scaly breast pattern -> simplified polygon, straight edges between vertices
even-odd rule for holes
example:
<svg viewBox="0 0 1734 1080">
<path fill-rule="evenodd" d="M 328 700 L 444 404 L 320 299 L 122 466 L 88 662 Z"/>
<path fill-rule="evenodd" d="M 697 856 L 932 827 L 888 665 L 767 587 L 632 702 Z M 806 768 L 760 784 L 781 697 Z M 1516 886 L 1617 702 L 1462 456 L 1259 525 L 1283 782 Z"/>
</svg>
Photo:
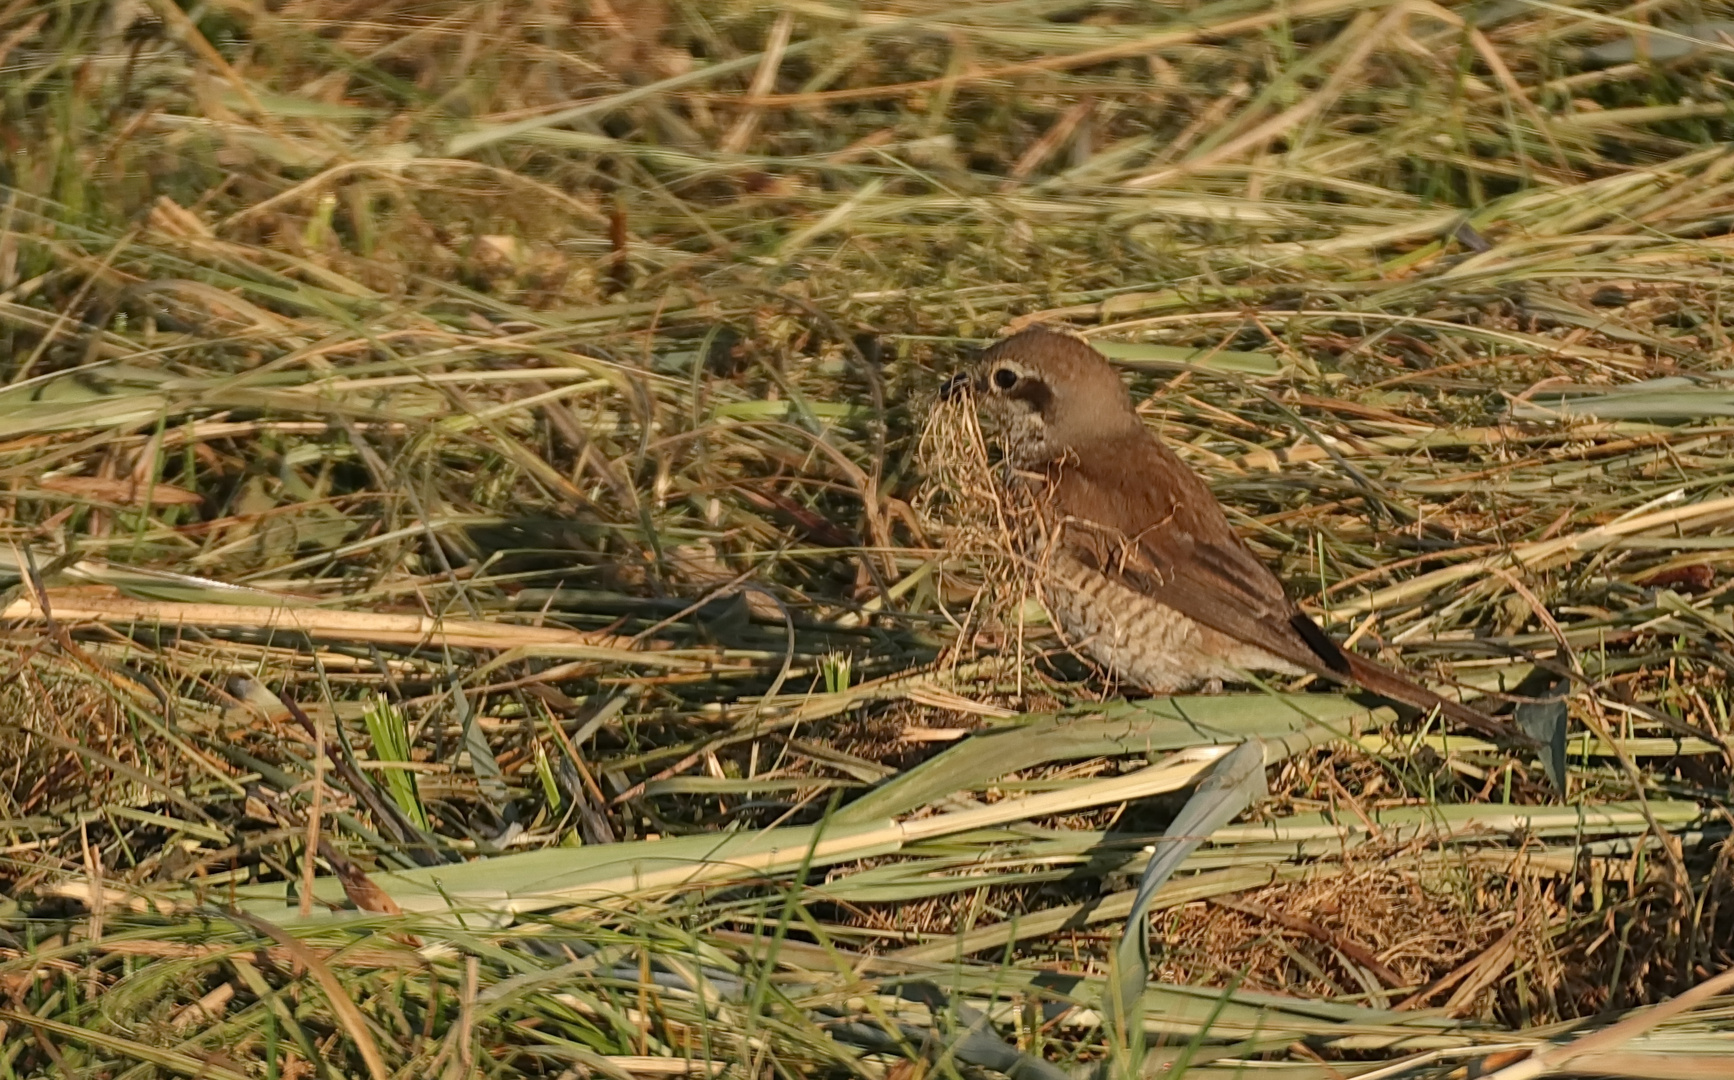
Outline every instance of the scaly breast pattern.
<svg viewBox="0 0 1734 1080">
<path fill-rule="evenodd" d="M 1044 601 L 1063 632 L 1069 646 L 1090 657 L 1120 677 L 1154 693 L 1177 693 L 1212 681 L 1244 683 L 1248 671 L 1300 674 L 1299 668 L 1259 648 L 1235 640 L 1141 594 L 1063 552 L 1053 552 L 1040 575 Z"/>
</svg>

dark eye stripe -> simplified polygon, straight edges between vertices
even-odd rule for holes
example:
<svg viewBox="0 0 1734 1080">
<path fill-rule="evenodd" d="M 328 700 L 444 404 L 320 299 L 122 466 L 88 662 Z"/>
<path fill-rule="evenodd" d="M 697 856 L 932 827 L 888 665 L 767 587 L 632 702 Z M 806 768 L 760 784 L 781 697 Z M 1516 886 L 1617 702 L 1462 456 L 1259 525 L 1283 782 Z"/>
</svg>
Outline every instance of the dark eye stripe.
<svg viewBox="0 0 1734 1080">
<path fill-rule="evenodd" d="M 1034 378 L 1025 378 L 1007 392 L 1007 397 L 1028 403 L 1032 410 L 1046 416 L 1052 401 L 1052 392 L 1044 382 Z"/>
</svg>

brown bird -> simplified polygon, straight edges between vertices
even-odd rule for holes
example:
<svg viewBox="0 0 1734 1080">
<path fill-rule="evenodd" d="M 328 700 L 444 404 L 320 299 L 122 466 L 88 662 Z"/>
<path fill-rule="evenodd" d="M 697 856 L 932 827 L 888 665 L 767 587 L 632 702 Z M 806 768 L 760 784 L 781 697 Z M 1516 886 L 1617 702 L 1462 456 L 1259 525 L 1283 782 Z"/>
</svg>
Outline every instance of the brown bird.
<svg viewBox="0 0 1734 1080">
<path fill-rule="evenodd" d="M 954 376 L 953 389 L 969 382 L 1013 481 L 1030 485 L 1038 512 L 1022 538 L 1045 602 L 1071 643 L 1119 676 L 1156 693 L 1172 693 L 1215 682 L 1242 682 L 1251 671 L 1317 675 L 1444 716 L 1491 736 L 1531 740 L 1477 711 L 1434 694 L 1388 668 L 1340 647 L 1286 595 L 1281 582 L 1233 530 L 1221 506 L 1203 480 L 1144 426 L 1118 374 L 1102 355 L 1077 338 L 1032 327 L 987 348 L 975 377 Z"/>
</svg>

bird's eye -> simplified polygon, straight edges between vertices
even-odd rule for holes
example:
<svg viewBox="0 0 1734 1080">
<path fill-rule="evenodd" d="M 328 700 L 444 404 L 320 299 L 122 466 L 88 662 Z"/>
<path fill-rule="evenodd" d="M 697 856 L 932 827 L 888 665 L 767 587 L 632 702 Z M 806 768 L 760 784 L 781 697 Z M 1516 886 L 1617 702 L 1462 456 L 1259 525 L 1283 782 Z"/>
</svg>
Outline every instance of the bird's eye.
<svg viewBox="0 0 1734 1080">
<path fill-rule="evenodd" d="M 1003 391 L 1007 391 L 1014 387 L 1019 380 L 1018 374 L 1010 368 L 1002 367 L 992 371 L 991 378 L 994 386 Z"/>
</svg>

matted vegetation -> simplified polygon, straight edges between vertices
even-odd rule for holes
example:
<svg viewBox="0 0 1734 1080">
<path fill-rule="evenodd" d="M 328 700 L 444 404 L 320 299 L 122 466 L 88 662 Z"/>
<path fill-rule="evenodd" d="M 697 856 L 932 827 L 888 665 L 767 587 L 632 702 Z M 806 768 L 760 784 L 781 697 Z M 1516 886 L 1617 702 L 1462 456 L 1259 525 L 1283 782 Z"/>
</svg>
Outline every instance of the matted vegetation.
<svg viewBox="0 0 1734 1080">
<path fill-rule="evenodd" d="M 1152 842 L 1227 744 L 1263 740 L 1271 795 L 1193 854 L 1156 899 L 1142 1020 L 1150 1075 L 1443 1076 L 1465 1069 L 1672 1077 L 1722 1075 L 1731 1054 L 1729 813 L 1734 437 L 1724 265 L 1734 245 L 1730 30 L 1719 6 L 1327 0 L 700 3 L 678 0 L 372 3 L 0 3 L 0 867 L 0 1076 L 1109 1075 L 1103 982 Z M 1564 799 L 1535 759 L 1304 686 L 1130 704 L 1064 653 L 1030 604 L 977 602 L 982 575 L 916 464 L 937 386 L 975 344 L 1036 319 L 1075 327 L 1125 364 L 1149 421 L 1209 478 L 1251 540 L 1334 632 L 1467 698 L 1571 714 Z"/>
</svg>

